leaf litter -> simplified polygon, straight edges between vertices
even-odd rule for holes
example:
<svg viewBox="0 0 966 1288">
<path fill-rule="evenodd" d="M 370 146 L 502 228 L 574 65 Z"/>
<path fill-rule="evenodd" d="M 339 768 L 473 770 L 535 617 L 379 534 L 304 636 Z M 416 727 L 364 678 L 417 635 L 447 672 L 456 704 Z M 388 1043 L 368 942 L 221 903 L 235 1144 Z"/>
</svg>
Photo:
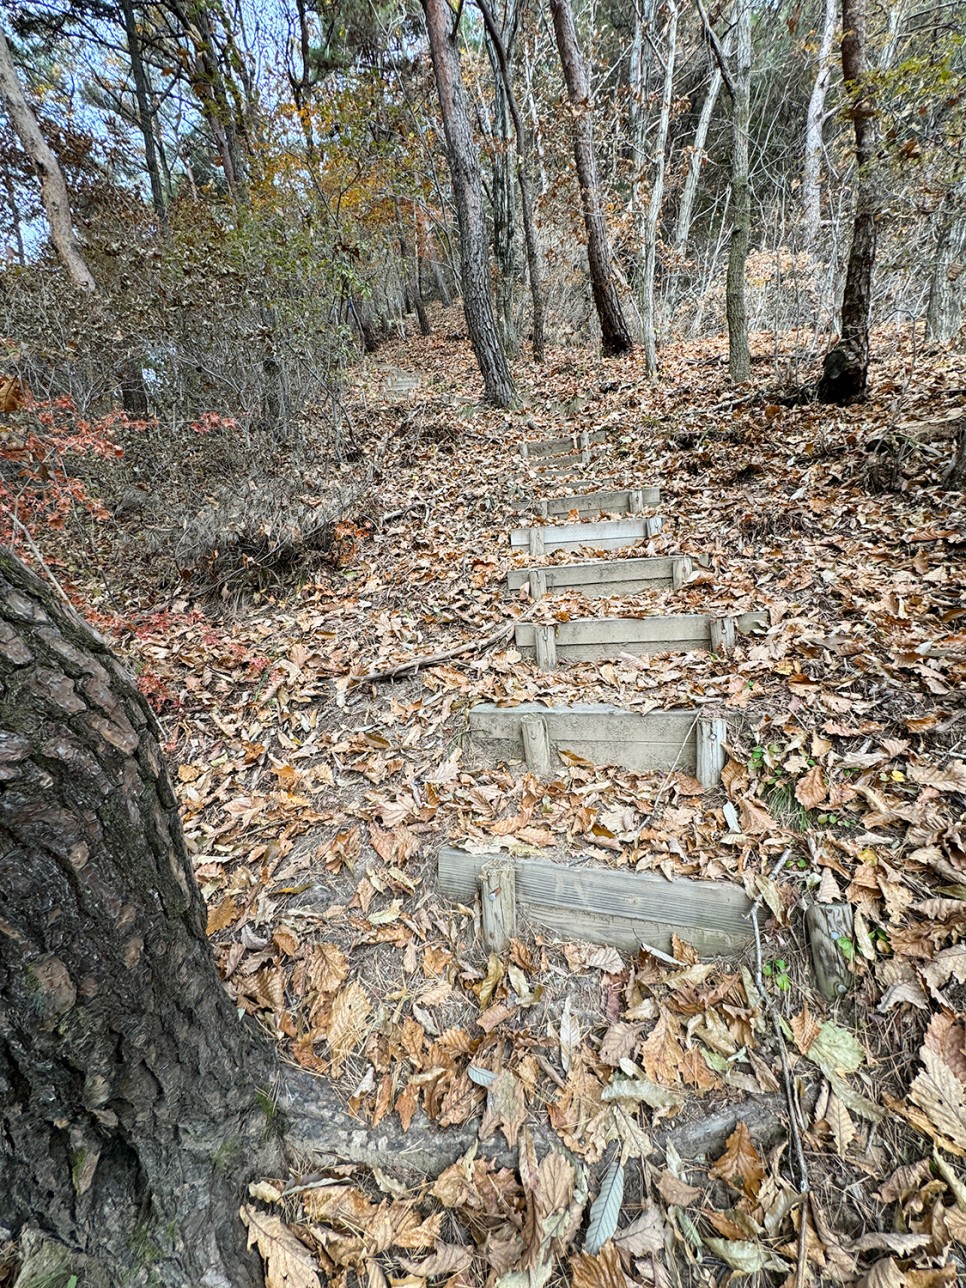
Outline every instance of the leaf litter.
<svg viewBox="0 0 966 1288">
<path fill-rule="evenodd" d="M 966 1007 L 966 616 L 963 495 L 942 489 L 934 412 L 962 394 L 966 362 L 946 351 L 910 378 L 905 341 L 883 332 L 877 388 L 863 408 L 783 407 L 760 396 L 730 405 L 720 343 L 668 346 L 663 384 L 649 383 L 636 357 L 606 363 L 561 351 L 541 371 L 519 370 L 525 405 L 509 414 L 479 407 L 466 347 L 444 334 L 398 342 L 392 362 L 423 377 L 401 394 L 375 364 L 361 364 L 352 412 L 359 435 L 389 445 L 376 473 L 378 490 L 334 567 L 284 600 L 267 596 L 220 622 L 186 611 L 138 644 L 166 698 L 162 718 L 176 759 L 186 835 L 209 907 L 209 933 L 229 989 L 299 1066 L 333 1081 L 363 1126 L 424 1115 L 441 1130 L 479 1120 L 480 1143 L 435 1179 L 342 1167 L 322 1187 L 299 1190 L 297 1177 L 259 1181 L 242 1215 L 273 1283 L 398 1284 L 607 1285 L 723 1282 L 728 1273 L 771 1283 L 948 1285 L 966 1272 Z M 761 906 L 764 989 L 780 1019 L 810 1185 L 801 1192 L 788 1152 L 786 1082 L 752 959 L 702 964 L 688 944 L 634 958 L 539 931 L 514 940 L 505 961 L 480 950 L 478 913 L 436 895 L 433 856 L 441 843 L 736 882 Z M 502 589 L 512 566 L 505 530 L 522 522 L 510 475 L 541 477 L 513 455 L 517 442 L 603 428 L 609 436 L 580 490 L 661 484 L 663 532 L 618 556 L 690 554 L 694 571 L 686 585 L 605 600 L 558 594 L 535 605 Z M 635 710 L 687 705 L 730 717 L 729 757 L 720 791 L 706 792 L 686 774 L 650 775 L 593 767 L 571 756 L 550 783 L 508 768 L 465 765 L 458 737 L 475 701 L 608 701 Z M 731 656 L 671 652 L 538 670 L 506 641 L 475 647 L 513 620 L 765 610 L 764 632 L 739 639 Z M 852 987 L 839 1002 L 825 1003 L 809 972 L 801 910 L 813 899 L 852 906 L 855 933 L 839 946 Z M 390 683 L 358 683 L 365 674 L 464 646 L 467 652 Z M 908 443 L 888 491 L 877 483 L 881 442 L 898 422 Z M 724 1105 L 731 1120 L 682 1157 L 689 1123 L 718 1123 Z M 497 1167 L 484 1140 L 518 1146 L 516 1168 Z M 538 1157 L 533 1127 L 558 1142 Z"/>
</svg>

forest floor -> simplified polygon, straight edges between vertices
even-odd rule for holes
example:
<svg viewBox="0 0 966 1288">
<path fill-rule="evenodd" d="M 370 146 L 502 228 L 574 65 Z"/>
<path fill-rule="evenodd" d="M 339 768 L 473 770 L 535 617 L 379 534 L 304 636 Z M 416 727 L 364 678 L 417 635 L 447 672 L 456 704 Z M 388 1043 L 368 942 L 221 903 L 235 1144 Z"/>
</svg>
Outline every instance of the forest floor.
<svg viewBox="0 0 966 1288">
<path fill-rule="evenodd" d="M 871 400 L 860 408 L 783 407 L 764 390 L 780 390 L 788 366 L 763 338 L 754 348 L 754 394 L 729 386 L 723 341 L 669 345 L 659 384 L 646 380 L 641 356 L 603 363 L 586 352 L 554 351 L 544 368 L 515 364 L 523 405 L 508 414 L 478 406 L 479 377 L 455 311 L 432 337 L 401 340 L 359 366 L 346 405 L 359 443 L 386 443 L 371 500 L 342 529 L 336 559 L 286 598 L 266 596 L 222 621 L 175 617 L 141 636 L 138 658 L 164 702 L 161 718 L 177 763 L 187 839 L 210 910 L 209 933 L 228 985 L 294 1062 L 338 1086 L 365 1128 L 425 1115 L 441 1134 L 484 1116 L 479 1136 L 521 1144 L 519 1166 L 500 1169 L 480 1142 L 438 1178 L 353 1166 L 323 1177 L 267 1178 L 252 1191 L 259 1246 L 281 1283 L 455 1284 L 722 1285 L 733 1271 L 759 1283 L 932 1287 L 966 1275 L 966 820 L 966 497 L 942 484 L 966 398 L 966 355 L 913 350 L 894 334 L 876 336 Z M 525 594 L 507 595 L 508 529 L 520 523 L 509 486 L 520 442 L 605 428 L 610 444 L 586 487 L 661 485 L 663 533 L 628 554 L 691 554 L 696 573 L 685 586 L 609 601 L 557 595 L 537 605 L 534 619 L 764 609 L 770 626 L 725 659 L 696 651 L 538 669 L 511 645 L 475 646 L 531 608 Z M 477 911 L 437 894 L 435 853 L 444 844 L 739 883 L 762 908 L 762 956 L 705 963 L 679 942 L 672 961 L 560 940 L 534 926 L 501 958 L 481 948 Z M 465 765 L 458 737 L 475 702 L 611 702 L 632 710 L 687 706 L 730 717 L 724 786 L 705 793 L 690 775 L 603 771 L 577 761 L 543 784 L 517 767 Z M 810 969 L 802 911 L 815 895 L 852 904 L 851 991 L 832 1006 L 821 1000 Z M 365 682 L 365 674 L 467 644 L 464 655 L 392 681 Z M 538 1162 L 530 1133 L 537 1130 L 557 1144 Z"/>
</svg>

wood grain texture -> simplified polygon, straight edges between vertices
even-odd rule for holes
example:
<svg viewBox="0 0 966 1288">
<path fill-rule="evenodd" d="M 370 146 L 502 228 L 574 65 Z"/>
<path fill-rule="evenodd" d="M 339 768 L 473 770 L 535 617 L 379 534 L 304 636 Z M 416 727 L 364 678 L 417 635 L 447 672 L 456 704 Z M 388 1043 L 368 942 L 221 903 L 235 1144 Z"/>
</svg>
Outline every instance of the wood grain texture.
<svg viewBox="0 0 966 1288">
<path fill-rule="evenodd" d="M 676 568 L 681 585 L 690 576 L 692 569 L 691 559 L 685 556 L 669 557 L 649 557 L 609 560 L 598 560 L 554 566 L 539 570 L 545 579 L 548 592 L 575 588 L 588 597 L 633 594 L 642 589 L 673 585 Z M 515 591 L 525 584 L 532 573 L 529 569 L 515 569 L 508 572 L 507 583 L 509 591 Z"/>
<path fill-rule="evenodd" d="M 839 940 L 843 938 L 851 940 L 853 933 L 853 910 L 850 904 L 835 904 L 813 903 L 806 912 L 806 922 L 808 930 L 814 974 L 820 991 L 826 1000 L 833 1001 L 845 995 L 851 987 L 852 977 L 848 964 L 839 946 Z"/>
<path fill-rule="evenodd" d="M 509 534 L 511 550 L 522 550 L 534 553 L 532 543 L 542 547 L 543 554 L 557 550 L 576 550 L 586 547 L 601 549 L 618 549 L 641 543 L 660 530 L 660 518 L 633 518 L 585 523 L 576 522 L 512 529 Z"/>
<path fill-rule="evenodd" d="M 660 488 L 652 486 L 634 489 L 608 489 L 578 494 L 541 499 L 521 508 L 521 512 L 531 511 L 545 517 L 565 516 L 575 511 L 578 515 L 614 514 L 639 514 L 644 507 L 654 507 L 660 504 Z"/>
<path fill-rule="evenodd" d="M 529 459 L 544 458 L 579 451 L 585 446 L 602 443 L 607 440 L 607 434 L 605 430 L 588 431 L 550 440 L 529 440 L 520 445 L 520 454 Z"/>
<path fill-rule="evenodd" d="M 697 768 L 697 723 L 701 713 L 688 710 L 654 711 L 643 715 L 608 704 L 580 704 L 555 708 L 538 703 L 523 703 L 504 708 L 493 704 L 478 704 L 470 710 L 465 745 L 470 756 L 488 761 L 524 761 L 523 721 L 536 717 L 544 722 L 551 752 L 569 751 L 599 765 L 613 765 L 641 772 L 676 768 L 693 775 Z"/>
<path fill-rule="evenodd" d="M 750 902 L 739 887 L 726 882 L 670 881 L 655 873 L 618 872 L 541 860 L 515 859 L 517 911 L 566 937 L 613 945 L 624 951 L 634 951 L 643 944 L 669 952 L 672 932 L 693 945 L 703 956 L 740 951 L 751 941 Z M 472 854 L 447 846 L 438 851 L 439 890 L 450 897 L 467 901 L 475 896 L 480 873 L 496 856 Z"/>
</svg>

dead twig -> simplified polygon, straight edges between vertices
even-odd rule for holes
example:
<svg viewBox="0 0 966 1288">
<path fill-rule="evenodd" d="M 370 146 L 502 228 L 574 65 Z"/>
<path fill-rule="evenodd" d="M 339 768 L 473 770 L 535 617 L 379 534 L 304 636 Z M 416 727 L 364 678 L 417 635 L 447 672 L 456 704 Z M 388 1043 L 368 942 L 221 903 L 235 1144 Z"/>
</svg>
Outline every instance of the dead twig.
<svg viewBox="0 0 966 1288">
<path fill-rule="evenodd" d="M 523 614 L 480 640 L 470 641 L 464 644 L 423 657 L 410 659 L 391 667 L 357 676 L 350 675 L 347 677 L 352 685 L 395 679 L 471 653 L 482 652 L 510 638 L 517 624 L 527 620 L 534 614 L 535 604 Z"/>
<path fill-rule="evenodd" d="M 796 1272 L 796 1288 L 801 1288 L 804 1283 L 807 1239 L 808 1202 L 811 1191 L 807 1166 L 798 1121 L 787 1049 L 780 1022 L 772 1001 L 766 990 L 763 977 L 763 960 L 758 912 L 764 898 L 760 894 L 753 904 L 749 914 L 754 932 L 756 959 L 756 984 L 771 1022 L 780 1054 L 785 1095 L 797 1174 L 798 1187 L 802 1200 Z M 784 867 L 792 853 L 790 846 L 783 853 L 770 874 L 773 880 Z"/>
</svg>

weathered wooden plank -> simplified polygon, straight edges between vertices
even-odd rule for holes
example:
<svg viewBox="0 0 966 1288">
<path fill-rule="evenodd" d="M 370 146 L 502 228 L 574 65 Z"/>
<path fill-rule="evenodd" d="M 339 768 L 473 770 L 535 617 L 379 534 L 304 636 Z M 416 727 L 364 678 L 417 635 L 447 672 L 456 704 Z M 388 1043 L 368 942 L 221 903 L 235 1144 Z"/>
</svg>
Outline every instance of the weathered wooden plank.
<svg viewBox="0 0 966 1288">
<path fill-rule="evenodd" d="M 685 879 L 670 881 L 655 873 L 618 872 L 531 859 L 514 860 L 517 909 L 566 937 L 613 945 L 625 951 L 635 951 L 642 943 L 665 952 L 670 950 L 672 932 L 693 945 L 701 953 L 707 956 L 744 949 L 753 934 L 748 915 L 751 904 L 740 888 L 726 882 L 702 882 Z M 447 896 L 467 901 L 475 896 L 480 872 L 497 856 L 477 855 L 445 846 L 438 853 L 439 889 Z"/>
<path fill-rule="evenodd" d="M 657 486 L 644 488 L 600 490 L 585 494 L 554 497 L 534 500 L 520 510 L 528 510 L 543 517 L 551 517 L 569 514 L 575 512 L 580 515 L 589 514 L 640 514 L 645 507 L 654 507 L 660 505 L 660 490 Z"/>
<path fill-rule="evenodd" d="M 513 529 L 509 535 L 511 550 L 525 550 L 534 555 L 559 550 L 576 550 L 586 547 L 601 549 L 618 549 L 634 545 L 655 535 L 661 530 L 662 520 L 658 517 L 633 518 L 587 523 L 569 523 Z"/>
<path fill-rule="evenodd" d="M 669 557 L 644 557 L 635 559 L 597 560 L 580 563 L 553 566 L 538 570 L 545 579 L 546 588 L 542 593 L 572 589 L 577 590 L 589 597 L 601 597 L 615 595 L 632 595 L 643 589 L 673 585 L 678 588 L 686 582 L 692 571 L 692 561 L 686 556 Z M 516 591 L 532 578 L 535 570 L 525 568 L 510 570 L 507 580 L 508 590 Z"/>
<path fill-rule="evenodd" d="M 698 769 L 698 729 L 704 719 L 700 712 L 688 710 L 654 711 L 642 714 L 608 704 L 577 704 L 567 707 L 548 707 L 540 703 L 522 703 L 506 707 L 482 702 L 470 709 L 465 744 L 470 757 L 505 762 L 524 761 L 537 776 L 547 776 L 547 762 L 556 752 L 569 751 L 597 765 L 612 765 L 640 772 L 678 769 L 695 775 Z M 549 757 L 543 754 L 538 759 L 528 754 L 523 727 L 537 721 L 545 732 Z M 703 783 L 713 787 L 720 775 L 720 771 Z"/>
<path fill-rule="evenodd" d="M 614 657 L 621 652 L 639 656 L 668 651 L 711 650 L 713 643 L 713 629 L 718 620 L 730 621 L 732 641 L 736 629 L 743 633 L 767 622 L 765 613 L 747 613 L 739 618 L 718 619 L 704 614 L 689 614 L 628 618 L 582 618 L 554 624 L 555 648 L 544 647 L 544 655 L 555 659 L 598 660 Z M 537 652 L 537 632 L 549 628 L 524 621 L 515 628 L 515 645 L 524 654 Z"/>
<path fill-rule="evenodd" d="M 605 442 L 608 434 L 603 430 L 575 432 L 567 437 L 548 440 L 531 440 L 520 443 L 520 455 L 527 459 L 547 458 L 579 451 L 591 445 Z"/>
</svg>

